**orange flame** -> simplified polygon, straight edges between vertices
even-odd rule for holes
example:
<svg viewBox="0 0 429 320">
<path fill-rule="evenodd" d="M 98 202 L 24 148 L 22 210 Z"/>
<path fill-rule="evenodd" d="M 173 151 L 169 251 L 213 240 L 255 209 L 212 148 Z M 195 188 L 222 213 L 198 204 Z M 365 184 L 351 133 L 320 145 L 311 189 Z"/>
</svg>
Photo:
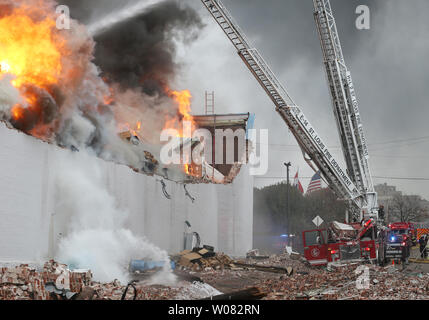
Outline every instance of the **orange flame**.
<svg viewBox="0 0 429 320">
<path fill-rule="evenodd" d="M 13 85 L 18 88 L 25 84 L 31 84 L 41 88 L 46 88 L 51 85 L 57 83 L 62 70 L 61 57 L 61 49 L 64 43 L 61 39 L 56 39 L 53 33 L 56 23 L 52 18 L 46 18 L 40 21 L 34 21 L 27 13 L 28 8 L 15 8 L 10 15 L 0 18 L 0 56 L 1 74 L 9 73 L 15 75 L 16 79 L 12 81 Z"/>
<path fill-rule="evenodd" d="M 170 92 L 170 94 L 174 100 L 178 103 L 179 107 L 179 111 L 182 116 L 183 114 L 183 120 L 186 121 L 192 121 L 193 119 L 194 118 L 190 115 L 191 109 L 191 102 L 192 96 L 189 90 L 185 90 L 181 91 L 174 91 Z"/>
<path fill-rule="evenodd" d="M 185 170 L 185 173 L 189 175 L 191 174 L 190 169 L 190 165 L 189 164 L 185 164 L 184 166 Z"/>
<path fill-rule="evenodd" d="M 23 108 L 19 105 L 14 105 L 16 106 L 12 107 L 11 112 L 12 115 L 15 120 L 19 120 L 23 119 L 24 115 L 24 112 Z"/>
<path fill-rule="evenodd" d="M 44 109 L 37 89 L 51 93 L 54 85 L 58 85 L 63 71 L 62 57 L 67 54 L 66 41 L 56 30 L 56 23 L 54 15 L 47 11 L 45 6 L 21 4 L 0 17 L 0 79 L 7 73 L 14 76 L 10 83 L 19 90 L 24 102 L 13 106 L 10 110 L 11 119 L 29 134 L 41 139 L 48 138 L 53 134 L 49 124 L 42 121 Z"/>
<path fill-rule="evenodd" d="M 173 118 L 167 119 L 164 126 L 165 129 L 175 129 L 178 133 L 178 137 L 185 138 L 191 138 L 193 132 L 197 127 L 193 117 L 191 114 L 191 104 L 192 96 L 189 90 L 178 91 L 174 91 L 166 89 L 167 94 L 175 101 L 178 107 L 177 116 Z M 184 163 L 183 168 L 184 172 L 189 176 L 193 176 L 192 164 L 188 164 L 185 162 L 189 162 L 188 155 L 182 154 Z M 188 132 L 184 132 L 184 122 L 190 122 L 190 131 L 191 137 Z"/>
<path fill-rule="evenodd" d="M 143 122 L 139 121 L 134 126 L 129 124 L 130 123 L 122 123 L 118 124 L 117 128 L 118 132 L 122 133 L 123 132 L 128 132 L 132 135 L 139 138 L 140 140 L 140 134 L 142 127 L 142 123 Z"/>
<path fill-rule="evenodd" d="M 189 90 L 177 91 L 173 91 L 166 89 L 167 93 L 176 103 L 178 107 L 177 116 L 173 118 L 167 118 L 165 122 L 164 129 L 176 129 L 178 132 L 178 137 L 183 137 L 186 135 L 183 131 L 183 122 L 190 122 L 192 131 L 195 130 L 196 126 L 192 115 L 191 114 L 191 102 L 192 96 Z"/>
</svg>

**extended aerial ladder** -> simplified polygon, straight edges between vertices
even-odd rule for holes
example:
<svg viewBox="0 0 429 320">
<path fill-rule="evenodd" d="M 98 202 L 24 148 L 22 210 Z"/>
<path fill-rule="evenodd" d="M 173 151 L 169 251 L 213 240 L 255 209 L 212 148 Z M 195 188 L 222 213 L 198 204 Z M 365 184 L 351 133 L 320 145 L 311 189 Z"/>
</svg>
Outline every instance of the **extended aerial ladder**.
<svg viewBox="0 0 429 320">
<path fill-rule="evenodd" d="M 315 171 L 319 169 L 330 188 L 341 198 L 350 201 L 350 208 L 353 216 L 353 220 L 358 221 L 361 217 L 361 209 L 366 206 L 365 198 L 359 191 L 353 181 L 335 158 L 302 111 L 294 102 L 258 51 L 251 44 L 220 0 L 201 0 L 235 47 L 240 57 L 276 106 L 276 110 L 287 124 L 302 150 L 304 157 L 307 162 Z"/>
<path fill-rule="evenodd" d="M 313 0 L 314 6 L 314 15 L 318 31 L 321 44 L 328 83 L 331 95 L 333 108 L 335 116 L 349 175 L 362 195 L 364 196 L 364 200 L 367 204 L 367 216 L 377 218 L 378 213 L 377 202 L 377 195 L 375 192 L 370 170 L 369 159 L 369 154 L 364 132 L 357 99 L 351 75 L 346 66 L 338 33 L 335 20 L 329 0 Z"/>
</svg>

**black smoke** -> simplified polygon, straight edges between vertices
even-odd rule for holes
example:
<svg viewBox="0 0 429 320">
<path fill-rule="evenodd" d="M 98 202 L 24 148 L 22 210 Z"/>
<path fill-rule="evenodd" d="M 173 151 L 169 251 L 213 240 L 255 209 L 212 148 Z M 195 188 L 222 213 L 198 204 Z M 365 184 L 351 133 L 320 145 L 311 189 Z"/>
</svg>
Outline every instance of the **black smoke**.
<svg viewBox="0 0 429 320">
<path fill-rule="evenodd" d="M 169 0 L 154 5 L 138 16 L 118 24 L 95 38 L 96 44 L 95 63 L 101 70 L 103 76 L 111 83 L 117 83 L 124 89 L 131 89 L 141 88 L 147 95 L 163 94 L 165 86 L 173 79 L 179 67 L 175 60 L 176 47 L 174 42 L 175 38 L 187 42 L 194 40 L 203 26 L 202 21 L 194 9 L 177 1 Z M 83 16 L 88 17 L 89 13 L 76 6 L 76 11 L 70 10 L 78 13 L 82 12 Z"/>
</svg>

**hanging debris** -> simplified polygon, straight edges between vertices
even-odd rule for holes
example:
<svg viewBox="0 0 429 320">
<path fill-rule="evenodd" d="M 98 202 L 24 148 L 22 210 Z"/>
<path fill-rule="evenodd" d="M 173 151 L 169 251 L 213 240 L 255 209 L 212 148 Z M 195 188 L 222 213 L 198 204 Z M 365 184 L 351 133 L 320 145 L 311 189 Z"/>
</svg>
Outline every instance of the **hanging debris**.
<svg viewBox="0 0 429 320">
<path fill-rule="evenodd" d="M 191 203 L 194 203 L 196 199 L 195 198 L 191 196 L 186 187 L 186 183 L 184 186 L 185 191 L 185 195 L 193 202 Z"/>
<path fill-rule="evenodd" d="M 164 181 L 162 180 L 161 179 L 162 189 L 163 193 L 166 198 L 170 200 L 171 200 L 171 196 L 168 193 L 166 189 L 166 185 Z"/>
</svg>

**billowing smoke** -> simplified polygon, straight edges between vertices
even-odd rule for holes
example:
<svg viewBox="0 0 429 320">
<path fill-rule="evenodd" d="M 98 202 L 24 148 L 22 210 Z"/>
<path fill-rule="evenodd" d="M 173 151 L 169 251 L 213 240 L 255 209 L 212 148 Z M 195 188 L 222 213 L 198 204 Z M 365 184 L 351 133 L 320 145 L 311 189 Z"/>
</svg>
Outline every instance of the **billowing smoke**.
<svg viewBox="0 0 429 320">
<path fill-rule="evenodd" d="M 118 141 L 117 132 L 133 129 L 139 121 L 145 141 L 159 144 L 159 134 L 164 127 L 166 121 L 180 116 L 177 105 L 169 95 L 170 86 L 179 70 L 179 66 L 175 61 L 175 42 L 191 41 L 197 37 L 202 24 L 200 19 L 194 10 L 175 1 L 163 1 L 149 7 L 137 16 L 106 29 L 93 39 L 85 26 L 72 19 L 71 30 L 58 30 L 50 23 L 56 21 L 55 1 L 43 1 L 43 7 L 34 6 L 40 1 L 30 0 L 1 0 L 0 12 L 2 16 L 12 15 L 15 20 L 4 21 L 3 36 L 11 32 L 13 23 L 21 23 L 23 13 L 32 19 L 31 28 L 22 25 L 24 37 L 16 33 L 13 38 L 17 43 L 24 38 L 26 43 L 35 52 L 23 51 L 27 61 L 20 67 L 29 69 L 37 67 L 44 72 L 30 69 L 28 78 L 20 75 L 24 83 L 16 86 L 25 100 L 20 104 L 9 106 L 10 121 L 17 129 L 48 141 L 53 141 L 62 146 L 76 150 L 91 148 L 101 157 L 135 167 L 140 169 L 139 156 L 131 147 L 125 152 L 124 142 Z M 67 5 L 71 5 L 72 16 L 76 17 L 86 11 L 77 9 L 81 5 L 95 13 L 104 5 L 104 1 L 85 2 L 63 1 Z M 48 26 L 44 33 L 38 33 L 33 29 L 38 29 L 40 19 Z M 55 43 L 55 48 L 49 43 L 51 52 L 37 43 L 51 42 Z M 33 36 L 48 33 L 41 41 Z M 43 81 L 43 76 L 51 81 Z"/>
<path fill-rule="evenodd" d="M 183 7 L 178 3 L 173 1 L 166 1 L 153 6 L 140 15 L 113 27 L 95 38 L 97 45 L 95 55 L 95 61 L 109 81 L 119 83 L 123 89 L 134 88 L 141 88 L 147 95 L 164 94 L 166 85 L 173 79 L 177 71 L 178 65 L 174 62 L 175 48 L 173 39 L 181 39 L 185 41 L 189 41 L 196 37 L 202 26 L 199 16 L 191 8 Z"/>
<path fill-rule="evenodd" d="M 68 227 L 67 236 L 60 241 L 58 253 L 56 259 L 73 267 L 91 269 L 96 281 L 107 282 L 117 279 L 124 283 L 129 281 L 128 265 L 132 259 L 143 259 L 155 261 L 161 261 L 165 262 L 163 271 L 157 280 L 170 285 L 175 279 L 171 272 L 168 254 L 153 245 L 144 238 L 137 237 L 129 230 L 125 228 L 125 224 L 128 212 L 118 207 L 115 199 L 109 192 L 106 186 L 105 173 L 101 170 L 99 160 L 88 154 L 80 155 L 65 152 L 55 162 L 59 165 L 56 171 L 57 202 L 58 204 L 55 211 L 57 216 L 66 218 Z"/>
<path fill-rule="evenodd" d="M 22 99 L 19 92 L 16 88 L 12 86 L 11 82 L 12 78 L 10 75 L 0 78 L 0 112 L 3 114 L 4 118 L 8 114 L 10 110 L 10 106 L 12 106 L 21 102 L 22 102 Z"/>
<path fill-rule="evenodd" d="M 11 122 L 15 128 L 25 132 L 29 132 L 35 128 L 37 124 L 48 125 L 54 122 L 58 115 L 59 111 L 59 107 L 56 100 L 53 97 L 48 91 L 41 89 L 35 86 L 28 85 L 21 88 L 21 92 L 22 92 L 26 95 L 34 97 L 34 108 L 21 108 L 22 116 L 18 119 L 12 119 Z"/>
<path fill-rule="evenodd" d="M 131 258 L 141 258 L 168 261 L 167 254 L 157 249 L 144 239 L 138 238 L 123 226 L 128 212 L 118 208 L 113 198 L 106 189 L 96 156 L 142 170 L 145 155 L 141 146 L 136 146 L 121 139 L 118 134 L 135 129 L 137 121 L 141 124 L 141 141 L 149 142 L 144 151 L 155 154 L 150 143 L 159 143 L 159 134 L 167 120 L 178 117 L 178 105 L 165 91 L 179 70 L 175 58 L 175 41 L 190 41 L 197 36 L 201 23 L 195 12 L 173 1 L 160 2 L 137 16 L 101 34 L 94 40 L 86 27 L 76 20 L 71 20 L 71 30 L 60 30 L 56 28 L 55 0 L 0 0 L 0 97 L 0 118 L 9 122 L 16 128 L 34 136 L 74 151 L 79 151 L 80 157 L 89 157 L 85 163 L 78 165 L 77 154 L 58 159 L 57 181 L 59 205 L 56 212 L 70 218 L 68 236 L 61 241 L 57 259 L 76 267 L 92 269 L 97 280 L 110 281 L 114 278 L 127 281 L 126 268 Z M 74 1 L 70 2 L 92 5 L 92 1 Z"/>
<path fill-rule="evenodd" d="M 202 21 L 194 9 L 176 0 L 160 0 L 132 18 L 117 24 L 101 33 L 95 35 L 96 46 L 95 57 L 95 64 L 101 68 L 103 76 L 111 83 L 119 83 L 123 90 L 131 88 L 141 90 L 148 95 L 165 94 L 165 88 L 174 78 L 178 71 L 179 66 L 175 61 L 175 41 L 192 41 L 197 37 L 203 25 Z M 69 6 L 72 16 L 90 25 L 99 23 L 105 16 L 109 16 L 110 12 L 105 10 L 116 11 L 138 5 L 139 1 L 125 0 L 119 1 L 100 1 L 68 0 L 60 2 Z M 155 1 L 140 1 L 144 5 Z"/>
</svg>

